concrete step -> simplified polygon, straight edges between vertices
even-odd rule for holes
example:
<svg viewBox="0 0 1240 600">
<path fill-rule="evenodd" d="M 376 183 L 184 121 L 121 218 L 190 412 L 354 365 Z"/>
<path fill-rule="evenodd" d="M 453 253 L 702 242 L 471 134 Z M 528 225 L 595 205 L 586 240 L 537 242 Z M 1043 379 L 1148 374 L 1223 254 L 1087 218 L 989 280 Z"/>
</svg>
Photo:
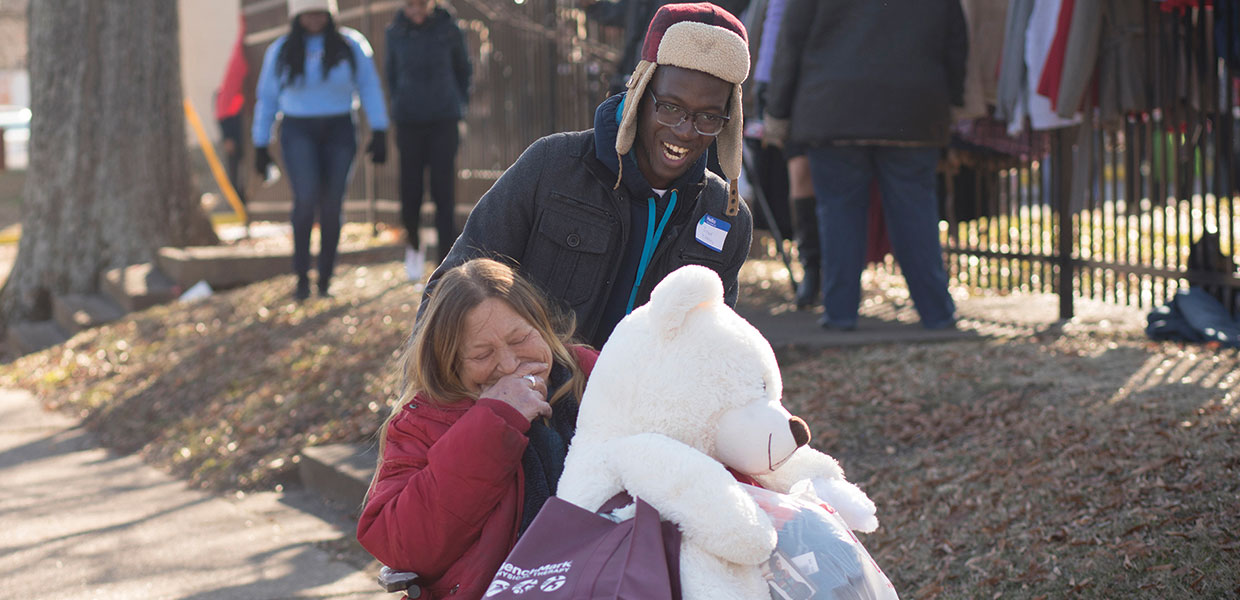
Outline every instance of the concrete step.
<svg viewBox="0 0 1240 600">
<path fill-rule="evenodd" d="M 378 455 L 377 446 L 373 444 L 332 444 L 328 445 L 307 447 L 302 450 L 297 473 L 305 487 L 354 514 L 359 512 L 375 470 Z"/>
<path fill-rule="evenodd" d="M 7 347 L 16 356 L 27 354 L 58 345 L 66 341 L 70 337 L 52 319 L 43 321 L 33 321 L 17 322 L 10 325 L 7 334 Z"/>
<path fill-rule="evenodd" d="M 52 301 L 53 319 L 64 331 L 71 335 L 83 330 L 95 327 L 121 318 L 125 313 L 123 308 L 106 296 L 99 294 L 73 294 L 64 296 L 54 296 Z"/>
<path fill-rule="evenodd" d="M 291 201 L 255 201 L 245 205 L 250 222 L 265 221 L 289 222 L 292 205 Z M 400 202 L 394 200 L 375 200 L 375 222 L 396 226 L 402 226 Z M 368 202 L 364 200 L 345 200 L 344 205 L 344 222 L 363 223 L 369 221 Z M 458 228 L 464 223 L 472 209 L 472 205 L 457 203 L 455 218 Z M 422 224 L 433 224 L 434 206 L 432 202 L 424 201 L 422 205 Z"/>
<path fill-rule="evenodd" d="M 289 221 L 292 205 L 291 201 L 257 201 L 246 204 L 246 210 L 251 222 L 260 221 Z M 400 225 L 400 202 L 393 200 L 376 200 L 374 209 L 376 222 L 394 225 Z M 367 222 L 369 218 L 369 203 L 365 200 L 345 200 L 343 209 L 344 221 L 349 222 Z"/>
<path fill-rule="evenodd" d="M 226 289 L 272 278 L 292 272 L 291 249 L 275 249 L 266 251 L 245 247 L 223 245 L 213 246 L 177 248 L 169 247 L 161 248 L 157 260 L 159 269 L 184 289 L 200 281 L 205 281 L 215 289 Z M 357 249 L 341 249 L 337 255 L 337 265 L 368 264 L 401 260 L 404 255 L 404 244 L 400 242 Z"/>
<path fill-rule="evenodd" d="M 101 278 L 100 285 L 102 292 L 127 312 L 137 312 L 153 306 L 171 301 L 180 294 L 174 282 L 156 268 L 153 263 L 143 263 L 104 272 Z"/>
</svg>

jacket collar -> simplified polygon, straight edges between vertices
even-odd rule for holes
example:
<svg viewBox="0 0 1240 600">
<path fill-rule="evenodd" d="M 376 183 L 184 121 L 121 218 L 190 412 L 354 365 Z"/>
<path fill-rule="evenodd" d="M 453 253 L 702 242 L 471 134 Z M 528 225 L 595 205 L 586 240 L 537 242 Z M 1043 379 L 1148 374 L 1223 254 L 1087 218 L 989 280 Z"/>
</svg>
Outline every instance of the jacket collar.
<svg viewBox="0 0 1240 600">
<path fill-rule="evenodd" d="M 625 161 L 622 173 L 622 183 L 634 197 L 647 198 L 653 195 L 653 189 L 638 167 L 631 151 L 623 157 L 618 156 L 616 149 L 616 142 L 619 126 L 617 115 L 620 109 L 620 103 L 626 98 L 625 94 L 621 93 L 606 99 L 596 110 L 594 122 L 595 157 L 609 169 L 613 178 L 620 172 L 620 160 Z M 673 182 L 669 189 L 680 190 L 681 196 L 696 196 L 697 190 L 704 183 L 707 158 L 705 151 L 684 173 Z"/>
</svg>

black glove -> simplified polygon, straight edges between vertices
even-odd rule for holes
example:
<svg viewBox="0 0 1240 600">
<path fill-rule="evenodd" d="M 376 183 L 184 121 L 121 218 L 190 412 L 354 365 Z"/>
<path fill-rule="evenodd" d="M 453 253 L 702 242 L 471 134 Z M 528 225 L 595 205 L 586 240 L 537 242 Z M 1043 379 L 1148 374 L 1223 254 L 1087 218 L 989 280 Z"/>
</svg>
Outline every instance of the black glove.
<svg viewBox="0 0 1240 600">
<path fill-rule="evenodd" d="M 255 167 L 257 172 L 261 178 L 266 178 L 267 174 L 267 170 L 272 161 L 267 147 L 255 147 Z"/>
<path fill-rule="evenodd" d="M 375 130 L 367 147 L 367 153 L 370 154 L 372 163 L 380 165 L 385 162 L 387 153 L 386 134 L 385 130 Z"/>
</svg>

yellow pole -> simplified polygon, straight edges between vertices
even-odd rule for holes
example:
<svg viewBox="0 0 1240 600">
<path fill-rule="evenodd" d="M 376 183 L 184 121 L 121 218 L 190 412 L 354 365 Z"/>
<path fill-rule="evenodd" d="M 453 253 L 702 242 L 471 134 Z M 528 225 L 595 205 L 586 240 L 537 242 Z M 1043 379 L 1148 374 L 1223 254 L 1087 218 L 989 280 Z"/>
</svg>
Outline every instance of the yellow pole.
<svg viewBox="0 0 1240 600">
<path fill-rule="evenodd" d="M 187 96 L 184 100 L 184 111 L 189 122 L 195 133 L 215 180 L 239 218 L 244 222 L 248 222 L 247 213 L 216 154 L 212 143 L 208 138 L 200 119 L 190 100 Z"/>
</svg>

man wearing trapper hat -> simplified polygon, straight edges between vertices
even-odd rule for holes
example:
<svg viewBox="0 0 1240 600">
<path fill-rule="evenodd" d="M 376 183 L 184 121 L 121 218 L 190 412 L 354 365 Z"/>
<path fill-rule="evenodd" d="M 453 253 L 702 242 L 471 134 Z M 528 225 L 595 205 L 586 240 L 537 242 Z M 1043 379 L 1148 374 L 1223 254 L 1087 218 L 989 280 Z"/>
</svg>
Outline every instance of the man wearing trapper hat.
<svg viewBox="0 0 1240 600">
<path fill-rule="evenodd" d="M 685 264 L 700 264 L 720 273 L 728 305 L 735 305 L 738 292 L 737 274 L 750 249 L 752 216 L 735 189 L 741 166 L 741 84 L 748 75 L 749 55 L 745 29 L 736 17 L 714 4 L 703 2 L 663 5 L 650 23 L 638 64 L 623 93 L 607 99 L 596 110 L 593 130 L 550 135 L 534 142 L 479 201 L 454 246 L 427 283 L 427 299 L 442 273 L 472 258 L 483 255 L 514 261 L 523 275 L 575 313 L 578 338 L 599 348 L 622 317 L 648 300 L 651 289 L 667 274 Z M 726 182 L 706 169 L 708 147 L 716 140 Z"/>
</svg>

